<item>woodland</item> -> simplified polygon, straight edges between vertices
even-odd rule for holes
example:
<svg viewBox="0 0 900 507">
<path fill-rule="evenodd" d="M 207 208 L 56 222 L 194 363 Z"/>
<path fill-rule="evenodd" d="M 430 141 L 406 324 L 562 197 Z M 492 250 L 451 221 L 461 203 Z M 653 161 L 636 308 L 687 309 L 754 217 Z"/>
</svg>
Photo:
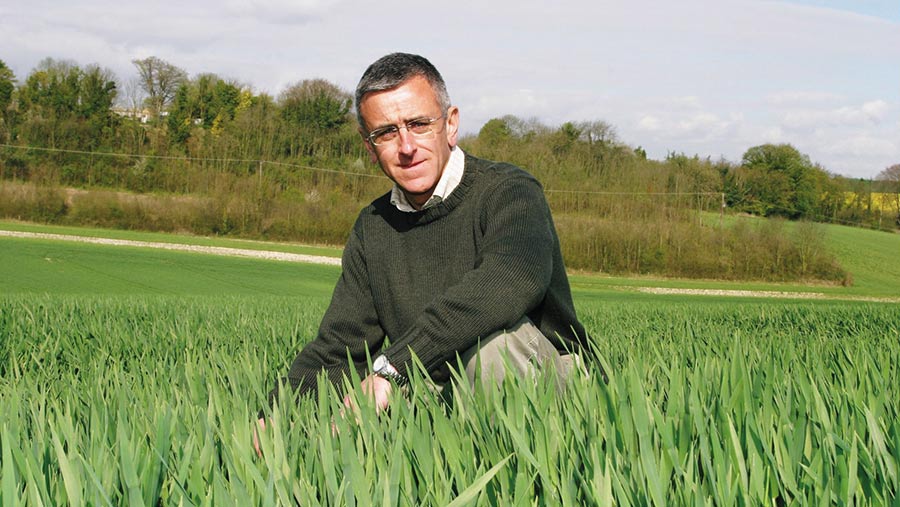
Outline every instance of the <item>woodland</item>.
<svg viewBox="0 0 900 507">
<path fill-rule="evenodd" d="M 325 79 L 309 78 L 290 85 L 275 96 L 254 92 L 252 86 L 210 74 L 194 75 L 155 56 L 133 61 L 138 78 L 123 82 L 104 67 L 46 58 L 20 79 L 0 60 L 0 217 L 40 222 L 342 245 L 359 210 L 391 185 L 370 160 L 361 140 L 350 93 Z M 888 167 L 872 180 L 846 178 L 829 172 L 789 144 L 770 144 L 748 147 L 740 161 L 716 160 L 672 152 L 661 160 L 649 159 L 644 149 L 620 142 L 614 126 L 602 120 L 570 121 L 554 127 L 535 119 L 507 115 L 489 120 L 478 131 L 459 140 L 463 149 L 484 158 L 514 163 L 534 174 L 543 184 L 559 233 L 568 268 L 587 271 L 721 279 L 852 281 L 828 251 L 818 223 L 834 223 L 894 231 L 900 226 L 900 164 Z"/>
</svg>

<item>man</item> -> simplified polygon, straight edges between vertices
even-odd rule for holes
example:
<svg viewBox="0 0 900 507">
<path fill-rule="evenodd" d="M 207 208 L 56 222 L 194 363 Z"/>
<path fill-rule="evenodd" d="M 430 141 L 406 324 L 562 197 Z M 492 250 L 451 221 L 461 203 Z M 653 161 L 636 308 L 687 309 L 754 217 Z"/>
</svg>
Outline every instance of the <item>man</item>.
<svg viewBox="0 0 900 507">
<path fill-rule="evenodd" d="M 451 105 L 442 76 L 424 57 L 396 52 L 377 60 L 363 74 L 356 91 L 356 107 L 361 136 L 372 159 L 394 183 L 393 189 L 361 211 L 350 235 L 342 259 L 343 271 L 315 339 L 300 351 L 286 378 L 292 388 L 304 392 L 315 388 L 317 376 L 322 370 L 336 386 L 348 372 L 348 353 L 362 380 L 363 391 L 374 398 L 377 409 L 387 408 L 396 385 L 406 383 L 415 355 L 437 385 L 448 383 L 451 369 L 461 358 L 470 381 L 479 376 L 501 381 L 508 361 L 519 375 L 528 375 L 536 368 L 551 368 L 565 377 L 572 364 L 572 354 L 586 348 L 586 332 L 577 319 L 555 229 L 540 185 L 532 176 L 516 167 L 474 158 L 458 149 L 459 109 Z M 369 372 L 367 354 L 375 359 Z M 277 385 L 269 400 L 277 396 Z"/>
</svg>

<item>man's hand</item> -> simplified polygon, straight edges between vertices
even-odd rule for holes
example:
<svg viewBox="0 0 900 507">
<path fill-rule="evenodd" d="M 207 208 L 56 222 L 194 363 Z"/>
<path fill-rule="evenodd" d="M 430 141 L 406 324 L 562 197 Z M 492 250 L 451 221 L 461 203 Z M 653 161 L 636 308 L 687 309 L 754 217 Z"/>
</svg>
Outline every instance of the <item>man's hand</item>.
<svg viewBox="0 0 900 507">
<path fill-rule="evenodd" d="M 361 385 L 363 394 L 373 399 L 375 404 L 376 414 L 387 408 L 390 402 L 390 397 L 392 389 L 392 385 L 390 381 L 377 375 L 372 374 L 363 379 Z M 344 406 L 352 410 L 354 409 L 352 397 L 348 393 L 343 400 Z"/>
<path fill-rule="evenodd" d="M 363 394 L 374 399 L 377 414 L 388 407 L 392 389 L 392 385 L 390 381 L 377 375 L 372 374 L 366 377 L 361 383 Z M 349 392 L 343 399 L 344 408 L 339 412 L 342 419 L 346 414 L 345 409 L 355 412 L 357 408 L 354 404 L 353 400 Z M 332 420 L 332 435 L 338 435 L 337 425 Z"/>
<path fill-rule="evenodd" d="M 262 457 L 262 451 L 260 445 L 259 436 L 259 432 L 265 430 L 266 426 L 265 419 L 261 417 L 258 421 L 258 427 L 254 427 L 253 432 L 253 445 L 256 452 L 259 457 Z"/>
</svg>

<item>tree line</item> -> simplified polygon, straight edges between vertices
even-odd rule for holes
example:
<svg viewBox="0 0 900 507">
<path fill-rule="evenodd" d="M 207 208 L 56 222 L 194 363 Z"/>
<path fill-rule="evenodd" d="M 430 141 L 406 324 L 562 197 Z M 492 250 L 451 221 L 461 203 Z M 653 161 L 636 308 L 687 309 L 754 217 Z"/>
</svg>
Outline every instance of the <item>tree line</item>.
<svg viewBox="0 0 900 507">
<path fill-rule="evenodd" d="M 0 183 L 7 182 L 2 213 L 8 216 L 36 215 L 43 220 L 324 242 L 341 244 L 358 209 L 390 187 L 370 162 L 358 135 L 351 94 L 323 78 L 306 79 L 288 86 L 276 96 L 254 92 L 250 86 L 212 74 L 195 75 L 156 57 L 133 60 L 137 77 L 125 83 L 99 65 L 80 66 L 76 62 L 44 59 L 21 81 L 0 60 Z M 728 248 L 723 224 L 710 217 L 725 210 L 766 217 L 855 223 L 890 228 L 900 225 L 900 212 L 875 201 L 873 194 L 898 192 L 900 170 L 887 168 L 876 181 L 850 179 L 832 175 L 790 145 L 763 145 L 749 148 L 740 161 L 713 160 L 672 152 L 663 160 L 649 160 L 644 149 L 627 146 L 618 139 L 614 126 L 599 120 L 547 125 L 538 120 L 504 116 L 486 122 L 477 134 L 461 138 L 463 148 L 483 157 L 512 162 L 529 170 L 543 183 L 568 248 L 567 261 L 577 267 L 612 271 L 690 273 L 728 272 L 730 277 L 781 278 L 785 267 L 765 261 L 741 274 L 735 259 L 742 231 Z M 790 276 L 843 278 L 845 274 L 797 273 Z M 825 260 L 820 273 L 836 271 Z M 786 233 L 769 230 L 773 239 Z M 701 246 L 714 241 L 716 249 Z M 141 194 L 126 198 L 122 192 Z"/>
</svg>

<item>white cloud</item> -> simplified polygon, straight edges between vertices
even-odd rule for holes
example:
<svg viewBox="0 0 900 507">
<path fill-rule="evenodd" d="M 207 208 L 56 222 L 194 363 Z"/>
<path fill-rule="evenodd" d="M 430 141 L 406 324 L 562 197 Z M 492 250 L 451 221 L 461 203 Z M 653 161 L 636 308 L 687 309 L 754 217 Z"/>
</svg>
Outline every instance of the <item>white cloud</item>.
<svg viewBox="0 0 900 507">
<path fill-rule="evenodd" d="M 226 14 L 240 18 L 252 17 L 261 20 L 277 24 L 293 24 L 310 22 L 325 11 L 337 4 L 340 0 L 225 0 L 224 5 Z"/>
<path fill-rule="evenodd" d="M 522 88 L 514 90 L 500 90 L 482 95 L 468 108 L 469 114 L 489 114 L 493 112 L 505 111 L 509 114 L 525 117 L 547 113 L 548 102 L 532 89 Z"/>
<path fill-rule="evenodd" d="M 677 122 L 677 132 L 689 135 L 695 135 L 718 130 L 727 125 L 727 122 L 723 122 L 714 114 L 706 112 L 702 112 L 683 118 Z"/>
<path fill-rule="evenodd" d="M 672 110 L 694 110 L 700 107 L 700 99 L 695 96 L 684 96 L 682 97 L 677 97 L 666 99 L 666 106 Z"/>
<path fill-rule="evenodd" d="M 853 157 L 895 157 L 900 151 L 897 140 L 888 139 L 873 135 L 865 134 L 861 134 L 846 139 L 840 140 L 823 148 L 823 152 L 834 155 Z"/>
<path fill-rule="evenodd" d="M 685 97 L 659 97 L 649 100 L 646 106 L 653 110 L 631 115 L 633 128 L 642 135 L 650 135 L 661 141 L 670 141 L 676 139 L 682 139 L 689 143 L 706 142 L 722 138 L 735 130 L 743 122 L 743 115 L 735 112 L 723 113 L 715 112 L 704 105 L 698 97 L 689 96 Z"/>
<path fill-rule="evenodd" d="M 875 100 L 864 103 L 861 107 L 862 112 L 872 118 L 880 121 L 887 113 L 890 106 L 885 100 Z"/>
<path fill-rule="evenodd" d="M 649 115 L 644 115 L 638 122 L 637 126 L 638 130 L 650 132 L 654 132 L 658 131 L 662 129 L 662 123 L 660 119 L 655 116 Z"/>
<path fill-rule="evenodd" d="M 761 133 L 759 137 L 765 143 L 776 143 L 783 142 L 786 137 L 784 131 L 780 127 L 774 126 L 776 127 L 765 128 Z"/>
<path fill-rule="evenodd" d="M 892 107 L 885 100 L 873 100 L 857 105 L 844 106 L 834 109 L 825 110 L 815 109 L 802 109 L 788 110 L 783 113 L 782 122 L 785 127 L 792 129 L 809 129 L 834 126 L 855 127 L 881 123 Z"/>
<path fill-rule="evenodd" d="M 767 96 L 765 100 L 768 104 L 775 106 L 786 106 L 802 104 L 813 104 L 830 103 L 842 99 L 841 95 L 835 93 L 824 91 L 782 91 L 772 93 Z"/>
</svg>

